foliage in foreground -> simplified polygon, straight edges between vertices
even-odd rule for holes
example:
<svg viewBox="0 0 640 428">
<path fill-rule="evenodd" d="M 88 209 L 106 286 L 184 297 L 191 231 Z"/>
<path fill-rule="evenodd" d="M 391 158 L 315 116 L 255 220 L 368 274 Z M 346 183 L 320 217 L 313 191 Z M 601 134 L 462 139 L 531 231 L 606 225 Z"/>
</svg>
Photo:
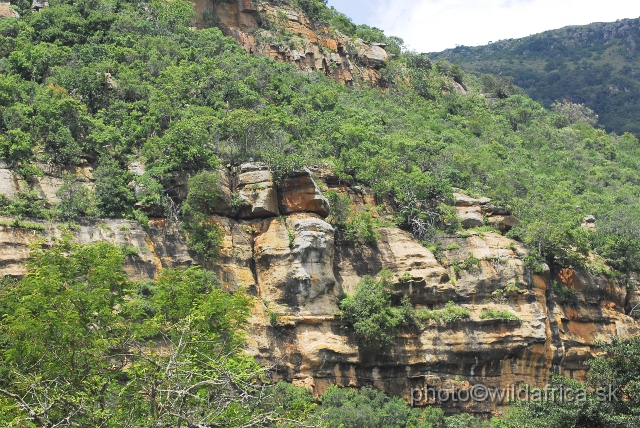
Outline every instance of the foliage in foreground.
<svg viewBox="0 0 640 428">
<path fill-rule="evenodd" d="M 28 273 L 19 281 L 4 278 L 0 288 L 0 420 L 4 426 L 101 426 L 112 427 L 135 426 L 236 426 L 262 424 L 272 419 L 271 413 L 261 409 L 265 394 L 258 381 L 265 377 L 265 370 L 242 353 L 243 336 L 240 332 L 249 314 L 250 298 L 242 293 L 231 294 L 221 290 L 214 274 L 195 268 L 162 271 L 157 280 L 134 283 L 129 281 L 122 269 L 123 255 L 119 248 L 105 243 L 79 245 L 64 241 L 47 250 L 34 247 L 27 263 Z"/>
<path fill-rule="evenodd" d="M 640 427 L 640 335 L 627 339 L 613 337 L 611 343 L 600 343 L 604 355 L 587 362 L 589 369 L 586 385 L 558 376 L 552 376 L 551 385 L 557 390 L 571 388 L 575 391 L 584 390 L 583 396 L 577 401 L 578 394 L 574 393 L 566 398 L 543 401 L 518 402 L 509 410 L 501 421 L 504 428 L 607 428 Z M 610 388 L 615 394 L 617 399 L 609 398 Z M 598 388 L 603 388 L 603 392 L 598 393 Z M 591 387 L 586 391 L 585 386 Z"/>
</svg>

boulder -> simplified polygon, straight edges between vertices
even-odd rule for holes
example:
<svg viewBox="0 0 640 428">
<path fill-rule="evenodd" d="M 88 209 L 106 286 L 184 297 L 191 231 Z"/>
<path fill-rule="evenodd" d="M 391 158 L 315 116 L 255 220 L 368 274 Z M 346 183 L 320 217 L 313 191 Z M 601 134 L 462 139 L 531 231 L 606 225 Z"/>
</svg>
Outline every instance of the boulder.
<svg viewBox="0 0 640 428">
<path fill-rule="evenodd" d="M 238 213 L 239 218 L 244 219 L 274 217 L 279 215 L 278 201 L 276 187 L 273 179 L 273 175 L 263 163 L 247 163 L 240 166 L 240 172 L 236 178 L 234 187 L 238 195 L 240 202 Z"/>
<path fill-rule="evenodd" d="M 460 219 L 462 227 L 467 228 L 479 227 L 484 225 L 484 217 L 481 210 L 479 206 L 456 206 L 456 214 Z"/>
<path fill-rule="evenodd" d="M 593 215 L 589 215 L 585 217 L 584 216 L 583 222 L 582 220 L 581 226 L 585 229 L 592 231 L 597 231 L 596 220 L 596 219 Z"/>
<path fill-rule="evenodd" d="M 482 198 L 476 199 L 464 194 L 458 193 L 453 193 L 454 198 L 456 207 L 461 207 L 482 206 L 487 205 L 492 199 L 486 198 Z"/>
<path fill-rule="evenodd" d="M 13 199 L 17 193 L 16 184 L 14 180 L 14 176 L 11 170 L 2 168 L 4 169 L 0 169 L 0 195 L 4 195 L 6 198 Z"/>
<path fill-rule="evenodd" d="M 45 7 L 49 7 L 49 2 L 45 0 L 33 0 L 31 8 L 36 11 L 38 11 L 43 8 Z"/>
<path fill-rule="evenodd" d="M 388 55 L 384 48 L 379 45 L 375 44 L 366 44 L 361 40 L 356 41 L 358 53 L 358 57 L 363 63 L 369 67 L 376 68 L 380 68 L 386 63 L 388 59 Z"/>
<path fill-rule="evenodd" d="M 300 212 L 309 212 L 318 214 L 324 218 L 328 216 L 330 211 L 329 201 L 322 195 L 322 193 L 313 179 L 309 170 L 305 168 L 305 170 L 293 176 L 286 179 L 279 188 L 279 195 L 280 209 L 282 214 L 288 214 Z"/>
<path fill-rule="evenodd" d="M 0 19 L 7 18 L 19 18 L 20 16 L 18 12 L 11 8 L 11 4 L 8 2 L 0 2 Z"/>
<path fill-rule="evenodd" d="M 506 232 L 519 225 L 520 223 L 516 217 L 512 215 L 497 215 L 488 217 L 488 222 L 498 230 L 502 232 Z"/>
<path fill-rule="evenodd" d="M 58 196 L 58 192 L 64 184 L 64 180 L 60 177 L 45 174 L 41 177 L 35 177 L 34 181 L 31 187 L 34 190 L 38 192 L 39 197 L 49 204 L 55 204 L 60 202 L 60 198 Z"/>
<path fill-rule="evenodd" d="M 488 215 L 500 215 L 505 216 L 512 215 L 512 211 L 508 208 L 499 206 L 491 205 L 484 205 L 483 208 L 483 212 Z"/>
</svg>

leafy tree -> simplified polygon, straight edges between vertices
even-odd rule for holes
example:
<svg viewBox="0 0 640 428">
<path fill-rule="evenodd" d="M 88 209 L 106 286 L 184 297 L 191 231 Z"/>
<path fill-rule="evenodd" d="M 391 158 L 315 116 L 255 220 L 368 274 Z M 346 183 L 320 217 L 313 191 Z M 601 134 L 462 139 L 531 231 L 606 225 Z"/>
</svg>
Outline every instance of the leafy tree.
<svg viewBox="0 0 640 428">
<path fill-rule="evenodd" d="M 250 298 L 241 292 L 233 294 L 222 291 L 215 276 L 198 268 L 162 271 L 157 280 L 134 284 L 128 280 L 123 270 L 123 255 L 119 248 L 106 243 L 81 245 L 62 240 L 47 250 L 34 246 L 27 264 L 28 272 L 20 281 L 4 279 L 0 288 L 1 336 L 0 420 L 10 426 L 181 426 L 214 426 L 262 426 L 278 419 L 263 405 L 268 397 L 260 383 L 266 372 L 242 352 L 243 337 L 241 333 L 250 311 Z"/>
<path fill-rule="evenodd" d="M 368 387 L 364 387 L 358 391 L 351 389 L 342 389 L 332 385 L 322 397 L 322 404 L 318 412 L 318 418 L 320 423 L 329 427 L 361 428 L 378 426 L 398 428 L 403 427 L 430 427 L 431 425 L 422 424 L 420 420 L 421 412 L 417 409 L 412 409 L 400 397 L 390 398 L 383 393 Z"/>
<path fill-rule="evenodd" d="M 598 121 L 598 117 L 593 110 L 590 109 L 583 104 L 579 104 L 568 102 L 556 102 L 552 104 L 552 110 L 567 117 L 569 123 L 583 122 L 595 126 Z"/>
<path fill-rule="evenodd" d="M 391 280 L 392 273 L 384 269 L 378 275 L 378 280 L 369 276 L 365 277 L 357 286 L 354 296 L 347 296 L 340 302 L 341 318 L 350 324 L 354 331 L 359 344 L 365 351 L 384 352 L 390 347 L 400 326 L 413 324 L 412 309 L 408 301 L 404 301 L 402 306 L 396 308 L 391 306 L 391 294 L 393 287 Z"/>
<path fill-rule="evenodd" d="M 287 419 L 291 426 L 295 426 L 295 421 L 301 421 L 305 422 L 311 419 L 317 407 L 316 400 L 308 389 L 301 387 L 296 387 L 286 382 L 279 382 L 267 391 L 271 398 L 266 404 L 266 408 L 276 412 L 279 415 Z"/>
<path fill-rule="evenodd" d="M 63 177 L 63 184 L 56 193 L 60 201 L 55 211 L 58 217 L 66 221 L 74 221 L 81 217 L 91 217 L 96 215 L 95 203 L 91 194 L 88 188 L 77 181 L 75 176 L 71 174 L 65 174 Z"/>
<path fill-rule="evenodd" d="M 189 191 L 186 200 L 182 205 L 183 229 L 187 236 L 187 247 L 202 259 L 209 261 L 215 258 L 218 254 L 218 248 L 221 244 L 224 233 L 210 218 L 218 201 L 219 195 L 219 175 L 215 172 L 202 171 L 188 180 Z"/>
<path fill-rule="evenodd" d="M 122 169 L 118 162 L 105 156 L 100 159 L 100 163 L 94 172 L 95 184 L 95 195 L 98 212 L 99 215 L 105 217 L 123 217 L 130 213 L 135 199 L 133 192 L 129 185 L 132 178 L 131 173 Z"/>
<path fill-rule="evenodd" d="M 31 164 L 34 155 L 32 149 L 32 142 L 29 134 L 19 129 L 12 129 L 8 131 L 6 137 L 0 134 L 0 157 L 11 167 L 27 179 L 31 179 L 32 176 L 41 176 L 43 173 L 38 167 Z"/>
<path fill-rule="evenodd" d="M 45 202 L 36 191 L 22 191 L 17 193 L 13 199 L 6 198 L 3 194 L 0 200 L 0 213 L 7 215 L 15 216 L 19 218 L 23 217 L 42 218 L 46 218 L 48 213 L 45 207 Z"/>
</svg>

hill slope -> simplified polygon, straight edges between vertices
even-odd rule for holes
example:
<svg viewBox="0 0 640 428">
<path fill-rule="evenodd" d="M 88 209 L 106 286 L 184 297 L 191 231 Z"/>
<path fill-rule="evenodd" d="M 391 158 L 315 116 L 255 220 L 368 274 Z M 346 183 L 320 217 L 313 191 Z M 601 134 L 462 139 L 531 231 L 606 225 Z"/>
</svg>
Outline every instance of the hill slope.
<svg viewBox="0 0 640 428">
<path fill-rule="evenodd" d="M 372 385 L 395 394 L 406 394 L 419 382 L 429 380 L 444 388 L 453 381 L 545 384 L 551 370 L 582 380 L 586 361 L 597 352 L 595 340 L 638 331 L 630 310 L 638 298 L 635 282 L 640 268 L 640 142 L 631 134 L 608 134 L 590 124 L 588 111 L 575 115 L 549 111 L 530 98 L 501 87 L 487 95 L 487 79 L 478 79 L 450 64 L 400 49 L 375 69 L 383 88 L 355 76 L 352 85 L 332 72 L 333 66 L 301 70 L 286 58 L 252 54 L 217 28 L 195 29 L 193 2 L 173 1 L 64 0 L 33 13 L 25 0 L 17 3 L 21 18 L 0 19 L 0 249 L 2 274 L 21 278 L 33 264 L 23 264 L 35 242 L 67 235 L 82 243 L 107 241 L 117 245 L 134 288 L 147 297 L 158 291 L 148 280 L 172 268 L 201 265 L 225 290 L 255 295 L 247 345 L 258 361 L 279 365 L 277 375 L 321 393 L 331 385 Z M 370 45 L 394 41 L 377 30 L 354 25 L 316 0 L 269 1 L 286 32 L 301 21 L 341 33 L 345 44 L 359 38 Z M 6 345 L 14 335 L 2 334 L 0 368 L 18 354 Z M 0 408 L 25 394 L 25 383 L 12 382 L 15 393 L 0 401 Z M 487 416 L 494 408 L 482 405 L 462 409 Z M 78 329 L 90 335 L 94 324 L 81 318 Z M 351 319 L 336 312 L 356 307 L 362 299 L 363 311 L 351 311 Z M 154 318 L 159 309 L 152 304 L 138 309 Z M 343 56 L 326 45 L 322 57 Z M 275 41 L 287 39 L 277 28 L 270 30 Z M 9 295 L 15 313 L 26 313 Z M 119 379 L 104 388 L 117 392 Z M 27 411 L 12 404 L 21 419 Z M 109 426 L 102 423 L 78 423 L 83 426 Z M 167 311 L 177 304 L 168 296 Z M 379 282 L 366 277 L 381 274 Z"/>
<path fill-rule="evenodd" d="M 502 40 L 486 46 L 474 47 L 461 46 L 439 53 L 434 53 L 433 57 L 444 57 L 453 62 L 459 62 L 465 70 L 476 73 L 488 73 L 505 76 L 513 76 L 516 84 L 524 89 L 530 97 L 548 107 L 556 100 L 566 100 L 587 105 L 599 115 L 601 124 L 610 132 L 631 132 L 640 136 L 640 45 L 640 19 L 626 19 L 611 23 L 595 23 L 584 26 L 572 26 L 545 32 L 520 39 Z"/>
</svg>

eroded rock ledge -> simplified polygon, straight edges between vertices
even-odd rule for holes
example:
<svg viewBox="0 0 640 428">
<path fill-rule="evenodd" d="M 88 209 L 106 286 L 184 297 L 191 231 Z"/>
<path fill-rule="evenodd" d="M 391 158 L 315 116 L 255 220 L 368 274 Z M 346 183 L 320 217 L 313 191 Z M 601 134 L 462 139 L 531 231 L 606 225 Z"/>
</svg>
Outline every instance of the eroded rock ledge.
<svg viewBox="0 0 640 428">
<path fill-rule="evenodd" d="M 391 227 L 382 229 L 378 245 L 346 244 L 336 238 L 336 231 L 325 219 L 330 207 L 322 192 L 330 189 L 349 196 L 357 204 L 376 203 L 369 189 L 346 185 L 323 171 L 306 171 L 278 186 L 269 171 L 259 164 L 245 164 L 232 174 L 221 171 L 222 194 L 217 215 L 211 218 L 226 231 L 220 259 L 212 266 L 227 289 L 245 288 L 257 297 L 249 328 L 247 350 L 261 362 L 277 366 L 276 377 L 310 388 L 318 396 L 333 384 L 356 387 L 370 385 L 408 399 L 411 389 L 419 386 L 468 388 L 479 382 L 491 387 L 506 387 L 523 382 L 538 386 L 546 385 L 550 370 L 579 380 L 585 376 L 585 362 L 595 355 L 594 341 L 638 333 L 637 323 L 626 314 L 638 301 L 638 294 L 605 277 L 567 270 L 534 274 L 522 263 L 528 249 L 496 232 L 477 232 L 470 228 L 465 235 L 450 235 L 444 240 L 445 255 L 438 258 L 404 231 Z M 385 267 L 393 272 L 397 299 L 406 294 L 417 308 L 442 308 L 449 300 L 470 310 L 470 318 L 451 323 L 431 321 L 424 329 L 402 329 L 389 355 L 364 354 L 337 315 L 340 295 L 352 292 L 364 275 L 374 275 Z M 137 248 L 138 255 L 127 256 L 126 270 L 133 279 L 153 278 L 160 269 L 195 264 L 175 226 L 158 217 L 146 229 L 133 222 L 122 220 L 85 221 L 72 233 L 79 242 L 105 241 Z M 28 255 L 28 244 L 37 239 L 51 240 L 63 233 L 57 225 L 43 222 L 48 229 L 42 233 L 9 227 L 0 227 L 0 274 L 19 276 L 25 272 L 22 264 Z M 511 214 L 485 200 L 456 195 L 458 211 L 473 209 L 482 219 Z M 446 411 L 488 414 L 498 410 L 493 403 L 447 403 Z M 579 292 L 577 302 L 563 305 L 552 291 L 553 280 Z M 511 321 L 480 319 L 484 309 L 507 311 L 519 319 Z M 480 261 L 475 269 L 456 272 L 451 260 L 465 261 L 472 256 Z M 241 208 L 234 212 L 230 200 L 232 194 L 239 195 Z M 9 182 L 0 184 L 1 189 L 13 188 Z M 45 186 L 43 197 L 54 192 Z"/>
</svg>

